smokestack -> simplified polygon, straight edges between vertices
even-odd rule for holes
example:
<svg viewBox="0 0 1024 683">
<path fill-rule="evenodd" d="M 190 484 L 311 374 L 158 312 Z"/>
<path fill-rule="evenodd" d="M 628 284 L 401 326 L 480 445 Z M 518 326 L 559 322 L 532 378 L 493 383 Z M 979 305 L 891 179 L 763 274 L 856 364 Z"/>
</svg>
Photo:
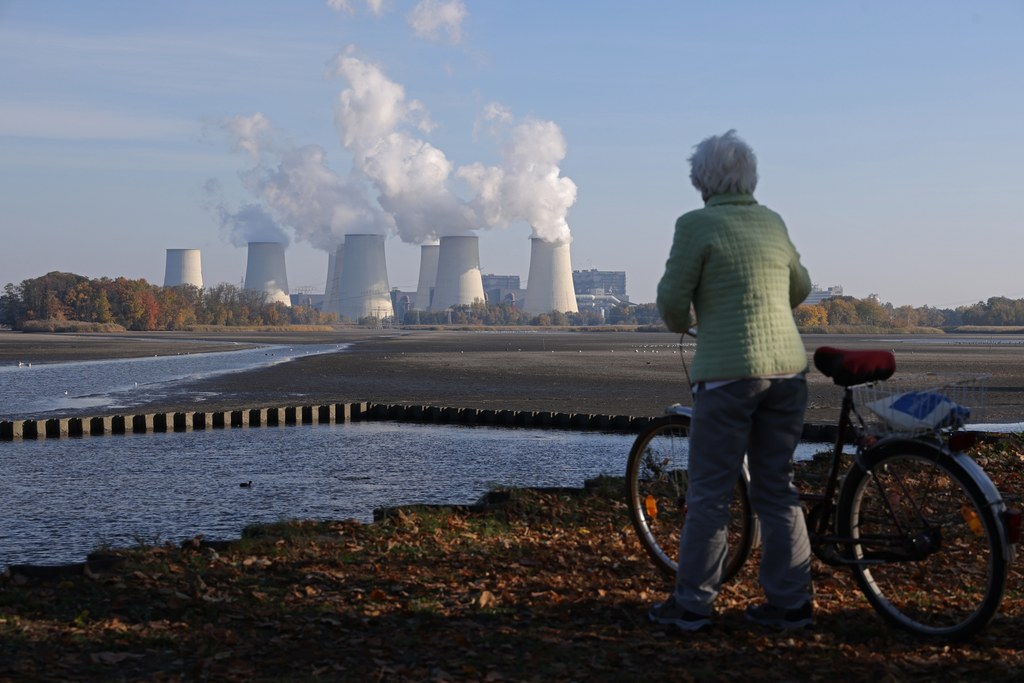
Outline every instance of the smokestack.
<svg viewBox="0 0 1024 683">
<path fill-rule="evenodd" d="M 249 242 L 246 272 L 244 283 L 245 289 L 266 292 L 268 303 L 279 302 L 287 306 L 291 305 L 289 294 L 285 262 L 285 245 L 278 242 Z"/>
<path fill-rule="evenodd" d="M 386 266 L 384 244 L 384 236 L 376 234 L 347 234 L 345 239 L 340 277 L 340 300 L 339 311 L 342 316 L 356 321 L 367 316 L 373 316 L 379 319 L 394 317 Z"/>
<path fill-rule="evenodd" d="M 568 312 L 578 312 L 572 276 L 569 242 L 547 242 L 537 237 L 531 237 L 531 258 L 526 292 L 523 307 L 524 312 L 536 315 L 553 311 Z"/>
<path fill-rule="evenodd" d="M 479 262 L 479 245 L 477 235 L 469 236 L 448 236 L 440 238 L 437 268 L 437 275 L 433 299 L 430 310 L 441 311 L 457 305 L 471 304 L 476 300 L 485 301 Z"/>
<path fill-rule="evenodd" d="M 166 258 L 164 287 L 169 287 L 183 285 L 192 285 L 199 288 L 203 287 L 200 250 L 196 249 L 166 249 Z"/>
<path fill-rule="evenodd" d="M 423 244 L 421 248 L 421 255 L 418 284 L 414 306 L 414 310 L 426 311 L 430 309 L 431 299 L 437 278 L 439 253 L 440 248 L 439 244 Z"/>
<path fill-rule="evenodd" d="M 340 314 L 341 288 L 341 275 L 343 264 L 344 245 L 340 244 L 333 252 L 329 252 L 328 257 L 328 268 L 324 299 L 322 307 L 322 312 Z"/>
</svg>

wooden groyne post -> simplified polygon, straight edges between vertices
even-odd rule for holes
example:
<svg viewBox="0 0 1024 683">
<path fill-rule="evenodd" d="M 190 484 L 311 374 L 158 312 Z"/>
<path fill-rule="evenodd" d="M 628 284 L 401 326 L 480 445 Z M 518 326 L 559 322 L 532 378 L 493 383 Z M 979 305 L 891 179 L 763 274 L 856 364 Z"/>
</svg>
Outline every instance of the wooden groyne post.
<svg viewBox="0 0 1024 683">
<path fill-rule="evenodd" d="M 13 441 L 174 432 L 245 428 L 275 428 L 285 426 L 340 424 L 359 421 L 391 421 L 436 424 L 476 425 L 548 429 L 638 433 L 652 421 L 652 417 L 540 411 L 523 411 L 373 403 L 359 402 L 293 406 L 260 407 L 207 412 L 203 411 L 84 417 L 0 421 L 0 441 Z M 834 441 L 836 426 L 806 424 L 802 436 L 805 441 Z"/>
</svg>

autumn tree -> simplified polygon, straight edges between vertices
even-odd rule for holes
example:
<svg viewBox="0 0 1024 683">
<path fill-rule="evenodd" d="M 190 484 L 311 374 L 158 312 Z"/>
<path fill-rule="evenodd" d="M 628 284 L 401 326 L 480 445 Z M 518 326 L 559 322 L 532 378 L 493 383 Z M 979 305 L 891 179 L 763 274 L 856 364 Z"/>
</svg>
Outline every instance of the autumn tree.
<svg viewBox="0 0 1024 683">
<path fill-rule="evenodd" d="M 794 314 L 794 318 L 798 326 L 802 329 L 808 329 L 825 330 L 828 326 L 828 316 L 826 308 L 820 304 L 802 304 L 795 309 Z"/>
<path fill-rule="evenodd" d="M 837 297 L 824 300 L 821 305 L 826 309 L 829 326 L 846 325 L 855 325 L 860 322 L 858 317 L 856 308 L 852 297 Z"/>
</svg>

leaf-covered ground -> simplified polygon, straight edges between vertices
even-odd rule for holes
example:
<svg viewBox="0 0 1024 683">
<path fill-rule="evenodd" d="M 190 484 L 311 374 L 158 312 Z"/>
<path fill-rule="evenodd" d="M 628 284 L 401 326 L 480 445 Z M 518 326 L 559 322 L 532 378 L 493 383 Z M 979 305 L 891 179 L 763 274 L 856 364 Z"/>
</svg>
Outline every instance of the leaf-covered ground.
<svg viewBox="0 0 1024 683">
<path fill-rule="evenodd" d="M 1019 563 L 1013 567 L 1001 613 L 985 632 L 971 642 L 953 645 L 923 641 L 884 626 L 845 572 L 815 563 L 816 623 L 812 630 L 784 633 L 747 625 L 741 611 L 760 596 L 753 565 L 724 590 L 712 633 L 683 637 L 646 622 L 648 604 L 662 598 L 668 587 L 635 540 L 621 495 L 621 482 L 602 480 L 584 492 L 511 491 L 505 503 L 487 510 L 417 508 L 403 509 L 372 525 L 353 522 L 295 522 L 249 529 L 239 542 L 213 547 L 196 540 L 181 547 L 138 548 L 116 552 L 111 568 L 54 578 L 0 577 L 0 681 L 317 681 L 633 681 L 640 680 L 729 681 L 930 680 L 1021 680 L 1024 676 L 1024 582 Z M 1008 498 L 1024 490 L 1020 449 L 1000 447 L 978 454 Z"/>
</svg>

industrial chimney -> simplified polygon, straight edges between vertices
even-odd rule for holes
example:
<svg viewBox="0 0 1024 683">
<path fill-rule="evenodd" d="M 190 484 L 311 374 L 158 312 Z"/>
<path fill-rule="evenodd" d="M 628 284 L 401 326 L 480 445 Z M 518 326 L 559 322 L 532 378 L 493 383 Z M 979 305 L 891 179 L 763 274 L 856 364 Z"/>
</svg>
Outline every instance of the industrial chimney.
<svg viewBox="0 0 1024 683">
<path fill-rule="evenodd" d="M 414 310 L 426 311 L 430 310 L 431 298 L 437 278 L 439 253 L 440 248 L 439 244 L 423 244 L 421 248 L 421 254 L 418 283 L 414 305 Z"/>
<path fill-rule="evenodd" d="M 249 242 L 246 272 L 244 283 L 246 289 L 265 292 L 269 303 L 279 302 L 287 306 L 291 305 L 288 286 L 285 262 L 285 245 L 277 242 Z"/>
<path fill-rule="evenodd" d="M 203 287 L 200 250 L 196 249 L 167 249 L 164 286 L 169 287 L 184 285 L 192 285 L 199 288 Z"/>
<path fill-rule="evenodd" d="M 537 237 L 532 237 L 531 256 L 527 288 L 522 309 L 526 313 L 537 315 L 553 311 L 568 312 L 578 312 L 572 276 L 569 242 L 547 242 Z"/>
<path fill-rule="evenodd" d="M 373 316 L 379 319 L 390 318 L 394 315 L 386 266 L 384 244 L 384 236 L 375 234 L 347 234 L 345 239 L 340 277 L 340 304 L 338 310 L 343 317 L 356 321 L 367 316 Z"/>
<path fill-rule="evenodd" d="M 477 235 L 469 236 L 447 236 L 440 239 L 437 268 L 437 276 L 430 310 L 442 311 L 457 305 L 471 304 L 476 300 L 484 301 L 485 299 L 479 262 L 479 245 Z"/>
<path fill-rule="evenodd" d="M 344 245 L 340 244 L 334 251 L 329 252 L 328 259 L 327 282 L 326 280 L 324 299 L 322 306 L 322 311 L 326 313 L 334 313 L 340 315 L 341 287 L 341 275 L 343 264 L 342 262 L 344 250 Z"/>
</svg>

